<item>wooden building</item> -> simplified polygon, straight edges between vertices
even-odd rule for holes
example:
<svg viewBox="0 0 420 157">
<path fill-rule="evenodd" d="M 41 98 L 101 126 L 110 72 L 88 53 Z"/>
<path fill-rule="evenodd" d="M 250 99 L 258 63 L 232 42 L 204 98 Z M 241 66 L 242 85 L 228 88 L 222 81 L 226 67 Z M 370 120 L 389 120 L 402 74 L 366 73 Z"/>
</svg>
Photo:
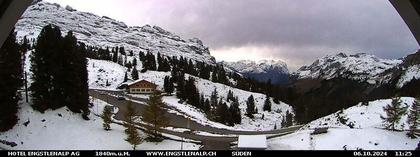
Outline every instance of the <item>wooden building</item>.
<svg viewBox="0 0 420 157">
<path fill-rule="evenodd" d="M 133 94 L 150 94 L 157 90 L 157 85 L 151 82 L 144 80 L 141 80 L 134 82 L 130 84 L 129 83 L 127 87 L 128 93 Z"/>
</svg>

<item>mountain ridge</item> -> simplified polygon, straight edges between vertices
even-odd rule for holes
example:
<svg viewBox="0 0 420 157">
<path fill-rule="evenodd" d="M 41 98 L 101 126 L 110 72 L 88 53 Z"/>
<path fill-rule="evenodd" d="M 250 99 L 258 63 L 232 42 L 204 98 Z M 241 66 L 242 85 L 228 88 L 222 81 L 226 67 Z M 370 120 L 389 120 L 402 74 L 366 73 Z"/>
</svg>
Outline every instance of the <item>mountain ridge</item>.
<svg viewBox="0 0 420 157">
<path fill-rule="evenodd" d="M 224 61 L 220 62 L 228 68 L 245 76 L 251 78 L 255 79 L 258 81 L 262 82 L 266 82 L 271 79 L 271 83 L 276 84 L 286 84 L 288 81 L 289 75 L 289 71 L 286 63 L 282 61 L 278 60 L 261 60 L 257 61 L 247 60 L 239 60 L 241 61 L 231 62 L 226 62 Z"/>
<path fill-rule="evenodd" d="M 159 53 L 168 57 L 179 56 L 197 61 L 202 61 L 211 64 L 215 64 L 216 60 L 210 53 L 209 48 L 203 44 L 201 40 L 197 38 L 187 39 L 183 39 L 179 36 L 160 27 L 147 25 L 141 26 L 128 26 L 123 22 L 104 16 L 100 16 L 87 12 L 81 12 L 76 10 L 69 6 L 63 7 L 58 4 L 51 3 L 43 1 L 36 1 L 28 8 L 16 24 L 17 38 L 22 40 L 25 36 L 28 38 L 36 38 L 44 25 L 52 24 L 60 27 L 63 32 L 72 31 L 80 41 L 88 45 L 100 47 L 110 47 L 123 46 L 127 50 L 133 50 L 136 55 L 139 52 L 150 52 L 154 54 Z"/>
</svg>

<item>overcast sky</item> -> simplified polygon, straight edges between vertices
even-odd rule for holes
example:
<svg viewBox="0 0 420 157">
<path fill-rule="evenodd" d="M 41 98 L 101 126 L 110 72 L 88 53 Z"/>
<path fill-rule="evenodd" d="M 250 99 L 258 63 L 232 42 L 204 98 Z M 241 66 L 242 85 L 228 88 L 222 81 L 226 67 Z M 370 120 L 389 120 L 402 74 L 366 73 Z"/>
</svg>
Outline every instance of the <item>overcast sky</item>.
<svg viewBox="0 0 420 157">
<path fill-rule="evenodd" d="M 212 54 L 218 60 L 233 61 L 245 59 L 254 60 L 269 59 L 282 60 L 286 62 L 291 70 L 295 70 L 303 65 L 312 63 L 316 59 L 325 55 L 343 52 L 348 54 L 361 53 L 370 53 L 382 58 L 399 58 L 414 52 L 418 49 L 418 44 L 403 21 L 388 0 L 245 0 L 46 0 L 61 4 L 62 6 L 69 5 L 78 10 L 90 12 L 103 16 L 104 15 L 124 22 L 132 26 L 142 26 L 146 24 L 156 25 L 181 36 L 185 38 L 199 37 L 210 49 Z"/>
</svg>

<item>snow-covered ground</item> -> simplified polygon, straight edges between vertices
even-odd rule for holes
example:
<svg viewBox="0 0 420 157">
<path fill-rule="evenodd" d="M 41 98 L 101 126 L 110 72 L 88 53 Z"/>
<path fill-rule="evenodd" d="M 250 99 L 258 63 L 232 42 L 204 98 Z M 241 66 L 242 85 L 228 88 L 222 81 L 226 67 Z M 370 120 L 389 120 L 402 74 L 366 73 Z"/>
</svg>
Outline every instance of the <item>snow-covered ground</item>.
<svg viewBox="0 0 420 157">
<path fill-rule="evenodd" d="M 385 112 L 383 111 L 383 107 L 391 103 L 391 99 L 386 99 L 369 102 L 368 106 L 359 105 L 345 109 L 342 113 L 338 112 L 316 120 L 308 124 L 299 131 L 295 133 L 281 137 L 268 140 L 269 145 L 269 149 L 273 149 L 277 150 L 281 149 L 306 150 L 335 150 L 354 149 L 377 150 L 414 150 L 416 147 L 419 140 L 406 137 L 406 131 L 391 131 L 384 129 L 382 121 L 380 117 L 381 115 L 385 116 Z M 317 127 L 329 127 L 327 134 L 311 135 L 309 134 Z M 398 125 L 397 129 L 408 129 L 408 124 L 406 123 L 407 115 L 404 115 Z M 401 98 L 403 106 L 410 106 L 414 102 L 414 98 L 406 97 Z M 350 128 L 348 125 L 340 123 L 337 114 L 348 119 L 347 124 L 351 122 L 354 124 L 354 129 Z"/>
<path fill-rule="evenodd" d="M 64 108 L 53 111 L 49 110 L 42 114 L 32 109 L 27 103 L 21 102 L 18 115 L 20 119 L 15 127 L 11 130 L 0 134 L 0 139 L 17 143 L 17 147 L 12 147 L 0 144 L 1 148 L 23 150 L 74 150 L 78 149 L 83 150 L 132 150 L 131 146 L 124 140 L 126 137 L 123 126 L 111 124 L 112 131 L 105 131 L 102 126 L 102 119 L 91 114 L 91 120 L 87 121 L 83 120 L 79 114 L 75 114 Z M 169 150 L 179 150 L 182 143 L 172 140 L 165 140 L 159 143 L 145 142 L 137 147 L 140 150 L 158 150 L 162 149 Z M 93 113 L 101 113 L 106 102 L 95 100 L 95 106 L 91 109 Z M 183 149 L 198 150 L 200 146 L 196 144 L 188 143 L 183 143 Z M 140 133 L 144 136 L 146 134 Z M 28 121 L 29 123 L 25 126 Z"/>
<path fill-rule="evenodd" d="M 231 90 L 238 99 L 240 104 L 240 108 L 242 113 L 242 123 L 231 127 L 215 122 L 208 120 L 204 113 L 191 105 L 185 103 L 181 105 L 174 96 L 164 97 L 163 99 L 168 105 L 177 109 L 175 112 L 183 114 L 202 124 L 208 125 L 219 128 L 242 130 L 272 130 L 276 124 L 280 128 L 282 119 L 285 115 L 287 110 L 292 113 L 292 107 L 284 103 L 276 104 L 272 101 L 272 112 L 263 111 L 263 106 L 266 96 L 260 93 L 255 93 L 234 88 L 223 84 L 211 82 L 211 81 L 192 76 L 196 81 L 196 85 L 200 93 L 204 95 L 204 97 L 210 99 L 211 94 L 215 89 L 217 90 L 219 99 L 221 98 L 225 101 L 229 90 Z M 89 71 L 89 84 L 90 88 L 110 89 L 114 89 L 123 82 L 125 72 L 126 68 L 118 64 L 112 62 L 89 59 L 89 63 L 88 67 Z M 163 90 L 164 78 L 166 76 L 170 76 L 170 72 L 148 71 L 144 73 L 139 73 L 139 80 L 143 79 L 154 83 L 158 85 L 158 89 Z M 255 114 L 255 118 L 251 119 L 245 116 L 246 105 L 246 101 L 250 95 L 254 96 L 255 103 L 259 113 Z M 135 97 L 144 98 L 146 97 L 143 95 L 131 95 Z M 104 86 L 107 79 L 110 86 Z M 186 79 L 191 75 L 185 74 Z M 142 68 L 138 65 L 138 69 Z M 264 114 L 264 120 L 262 118 Z"/>
<path fill-rule="evenodd" d="M 116 89 L 118 85 L 124 81 L 124 79 L 125 73 L 128 69 L 115 63 L 114 62 L 101 60 L 88 59 L 88 63 L 87 67 L 89 75 L 88 77 L 89 81 L 89 86 L 90 88 L 99 89 Z M 107 83 L 108 81 L 108 85 L 107 87 Z"/>
</svg>

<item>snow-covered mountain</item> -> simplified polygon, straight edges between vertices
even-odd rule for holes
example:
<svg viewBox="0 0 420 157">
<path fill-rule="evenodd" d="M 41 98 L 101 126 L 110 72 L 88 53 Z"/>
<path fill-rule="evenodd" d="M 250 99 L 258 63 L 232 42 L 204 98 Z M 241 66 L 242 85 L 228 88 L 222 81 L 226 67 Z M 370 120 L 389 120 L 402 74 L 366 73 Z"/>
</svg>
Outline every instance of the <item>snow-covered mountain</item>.
<svg viewBox="0 0 420 157">
<path fill-rule="evenodd" d="M 124 46 L 126 50 L 133 50 L 135 55 L 140 51 L 146 52 L 159 53 L 168 56 L 182 56 L 197 61 L 203 61 L 209 64 L 215 64 L 215 59 L 210 54 L 208 47 L 203 45 L 202 41 L 196 38 L 190 39 L 183 39 L 179 36 L 163 29 L 157 26 L 146 25 L 141 27 L 135 26 L 128 26 L 124 23 L 104 16 L 102 17 L 86 12 L 77 11 L 68 6 L 64 8 L 59 5 L 41 1 L 35 1 L 25 12 L 21 18 L 16 24 L 17 38 L 21 39 L 25 36 L 32 38 L 36 38 L 44 26 L 49 24 L 53 24 L 60 27 L 63 32 L 73 31 L 78 39 L 80 41 L 88 45 L 102 47 L 107 47 Z"/>
<path fill-rule="evenodd" d="M 287 64 L 279 60 L 278 61 L 272 60 L 262 60 L 255 62 L 256 61 L 244 60 L 239 60 L 241 61 L 233 62 L 222 62 L 225 66 L 226 67 L 243 75 L 247 77 L 250 77 L 262 82 L 265 82 L 270 79 L 273 84 L 282 84 L 286 82 L 287 82 L 289 75 L 289 71 L 287 67 Z"/>
<path fill-rule="evenodd" d="M 382 74 L 381 73 L 382 80 L 381 84 L 386 84 L 395 83 L 395 87 L 400 88 L 404 87 L 405 85 L 409 83 L 413 80 L 416 79 L 416 80 L 420 80 L 420 51 L 419 49 L 416 53 L 408 55 L 402 59 L 403 62 L 397 66 L 393 67 L 393 68 L 386 71 Z"/>
<path fill-rule="evenodd" d="M 350 55 L 344 53 L 340 53 L 335 55 L 328 55 L 322 58 L 318 59 L 310 65 L 301 67 L 295 74 L 300 79 L 310 78 L 315 79 L 326 79 L 328 80 L 337 77 L 341 77 L 359 81 L 365 81 L 371 84 L 375 84 L 379 82 L 381 78 L 378 76 L 383 72 L 396 66 L 402 63 L 402 60 L 381 59 L 373 55 L 361 53 Z"/>
</svg>

